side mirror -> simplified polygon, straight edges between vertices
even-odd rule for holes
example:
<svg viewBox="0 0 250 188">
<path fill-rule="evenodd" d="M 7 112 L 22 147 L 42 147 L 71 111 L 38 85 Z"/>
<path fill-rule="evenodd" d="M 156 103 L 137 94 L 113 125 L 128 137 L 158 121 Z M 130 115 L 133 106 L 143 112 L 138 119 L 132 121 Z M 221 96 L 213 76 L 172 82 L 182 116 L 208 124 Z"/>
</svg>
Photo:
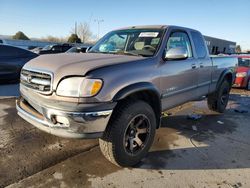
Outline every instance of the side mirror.
<svg viewBox="0 0 250 188">
<path fill-rule="evenodd" d="M 186 49 L 183 47 L 175 47 L 177 48 L 172 48 L 165 52 L 165 57 L 164 55 L 165 60 L 183 60 L 188 58 L 188 53 L 187 49 Z"/>
</svg>

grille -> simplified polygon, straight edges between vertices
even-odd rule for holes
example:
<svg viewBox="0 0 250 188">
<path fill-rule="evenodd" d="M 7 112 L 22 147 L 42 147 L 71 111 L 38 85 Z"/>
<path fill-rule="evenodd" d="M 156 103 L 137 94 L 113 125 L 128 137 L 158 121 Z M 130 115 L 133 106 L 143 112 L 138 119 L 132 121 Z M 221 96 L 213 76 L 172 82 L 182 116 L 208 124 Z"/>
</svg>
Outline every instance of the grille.
<svg viewBox="0 0 250 188">
<path fill-rule="evenodd" d="M 51 93 L 52 89 L 52 84 L 51 86 L 52 81 L 52 77 L 51 74 L 43 72 L 39 72 L 28 70 L 23 69 L 21 72 L 21 76 L 20 80 L 21 84 L 27 87 L 37 91 L 41 93 L 47 94 Z"/>
</svg>

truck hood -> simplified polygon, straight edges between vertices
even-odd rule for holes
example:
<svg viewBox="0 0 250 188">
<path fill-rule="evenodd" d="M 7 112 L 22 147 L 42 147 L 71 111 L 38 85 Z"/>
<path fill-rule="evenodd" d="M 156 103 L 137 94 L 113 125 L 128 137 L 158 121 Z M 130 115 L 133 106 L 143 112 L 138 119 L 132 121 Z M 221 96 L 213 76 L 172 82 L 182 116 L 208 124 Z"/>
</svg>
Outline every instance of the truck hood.
<svg viewBox="0 0 250 188">
<path fill-rule="evenodd" d="M 91 53 L 80 54 L 72 53 L 61 53 L 63 54 L 42 55 L 32 60 L 25 64 L 24 69 L 38 70 L 43 71 L 51 72 L 54 76 L 53 85 L 55 87 L 61 79 L 66 76 L 71 76 L 79 75 L 84 76 L 87 72 L 97 68 L 103 67 L 105 66 L 119 64 L 133 61 L 137 61 L 146 58 L 138 56 L 118 55 L 109 54 Z"/>
</svg>

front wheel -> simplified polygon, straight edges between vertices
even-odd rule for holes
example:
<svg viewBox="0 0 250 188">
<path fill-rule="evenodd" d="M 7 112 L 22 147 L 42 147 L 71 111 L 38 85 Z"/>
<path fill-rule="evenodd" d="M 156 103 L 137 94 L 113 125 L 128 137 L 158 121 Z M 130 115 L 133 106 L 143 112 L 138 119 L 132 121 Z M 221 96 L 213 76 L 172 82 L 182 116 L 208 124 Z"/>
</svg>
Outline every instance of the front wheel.
<svg viewBox="0 0 250 188">
<path fill-rule="evenodd" d="M 100 148 L 104 156 L 110 161 L 116 165 L 121 166 L 133 166 L 139 162 L 144 158 L 152 144 L 154 138 L 156 126 L 156 117 L 154 111 L 150 105 L 143 101 L 127 101 L 129 102 L 124 102 L 117 107 L 112 115 L 110 122 L 104 134 L 103 138 L 99 139 Z"/>
</svg>

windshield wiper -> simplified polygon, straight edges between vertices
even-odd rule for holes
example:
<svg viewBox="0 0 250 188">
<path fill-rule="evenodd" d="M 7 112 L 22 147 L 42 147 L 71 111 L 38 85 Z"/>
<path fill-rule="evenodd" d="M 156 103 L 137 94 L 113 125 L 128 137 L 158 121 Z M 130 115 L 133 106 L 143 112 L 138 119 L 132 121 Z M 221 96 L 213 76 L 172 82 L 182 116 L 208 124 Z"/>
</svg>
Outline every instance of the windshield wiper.
<svg viewBox="0 0 250 188">
<path fill-rule="evenodd" d="M 93 51 L 89 51 L 88 53 L 95 53 L 108 54 L 117 54 L 113 52 L 107 52 L 95 51 L 91 50 Z"/>
<path fill-rule="evenodd" d="M 106 54 L 121 55 L 126 55 L 137 56 L 144 57 L 144 55 L 131 52 L 126 51 L 112 52 L 106 52 L 94 51 L 90 51 L 87 53 L 99 53 Z"/>
<path fill-rule="evenodd" d="M 91 50 L 91 51 L 86 52 L 88 53 L 101 53 L 99 51 Z"/>
<path fill-rule="evenodd" d="M 124 53 L 122 54 L 128 55 L 139 56 L 143 57 L 143 55 L 131 52 L 125 51 L 121 53 Z"/>
</svg>

